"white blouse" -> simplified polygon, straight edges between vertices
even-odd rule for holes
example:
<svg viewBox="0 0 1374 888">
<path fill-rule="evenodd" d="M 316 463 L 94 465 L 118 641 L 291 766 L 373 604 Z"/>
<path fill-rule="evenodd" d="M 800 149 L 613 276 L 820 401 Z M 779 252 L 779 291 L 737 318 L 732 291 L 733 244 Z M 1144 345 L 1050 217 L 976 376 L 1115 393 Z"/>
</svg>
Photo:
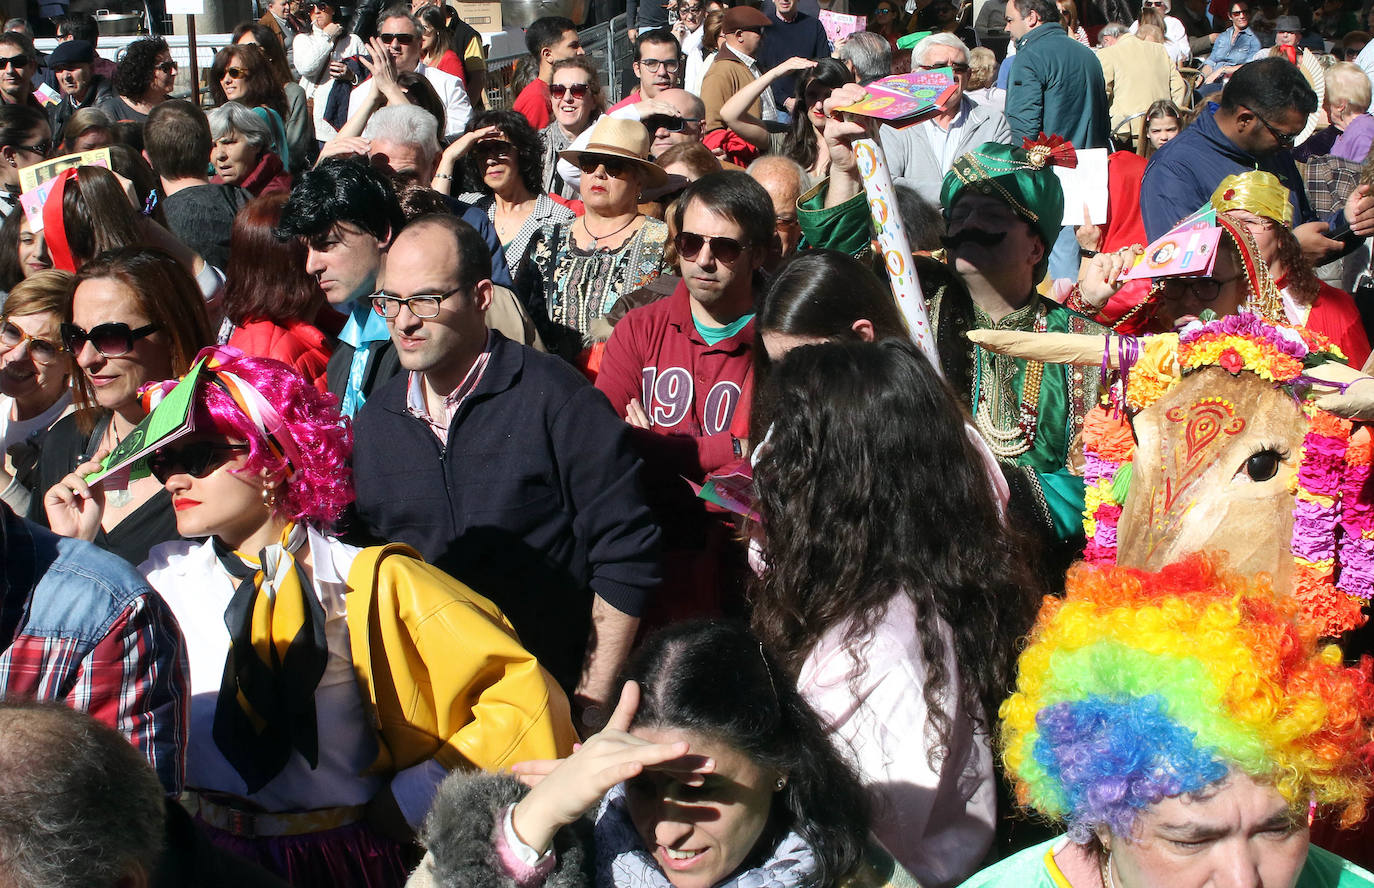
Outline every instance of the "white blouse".
<svg viewBox="0 0 1374 888">
<path fill-rule="evenodd" d="M 319 744 L 318 766 L 313 770 L 299 752 L 294 750 L 284 769 L 258 792 L 249 793 L 242 778 L 221 752 L 213 737 L 214 713 L 231 639 L 223 616 L 238 583 L 220 564 L 211 541 L 174 540 L 155 547 L 139 570 L 170 606 L 187 642 L 191 684 L 190 728 L 186 758 L 186 786 L 190 789 L 230 794 L 254 802 L 272 813 L 368 804 L 382 787 L 383 777 L 364 774 L 379 751 L 353 668 L 345 605 L 347 571 L 360 550 L 309 528 L 308 535 L 315 591 L 324 611 L 328 661 L 315 695 Z M 397 773 L 390 788 L 411 827 L 420 825 L 446 769 L 432 760 Z"/>
</svg>

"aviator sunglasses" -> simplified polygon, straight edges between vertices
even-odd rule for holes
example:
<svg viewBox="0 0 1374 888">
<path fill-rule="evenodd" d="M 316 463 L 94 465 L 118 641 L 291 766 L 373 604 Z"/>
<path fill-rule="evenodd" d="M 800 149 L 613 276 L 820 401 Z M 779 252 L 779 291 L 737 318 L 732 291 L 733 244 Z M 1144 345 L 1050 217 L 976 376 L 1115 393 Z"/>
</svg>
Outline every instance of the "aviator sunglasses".
<svg viewBox="0 0 1374 888">
<path fill-rule="evenodd" d="M 680 256 L 690 261 L 695 259 L 705 245 L 709 244 L 713 256 L 725 264 L 732 264 L 748 246 L 733 238 L 725 237 L 709 237 L 691 232 L 684 231 L 677 234 L 674 240 L 674 244 Z"/>
</svg>

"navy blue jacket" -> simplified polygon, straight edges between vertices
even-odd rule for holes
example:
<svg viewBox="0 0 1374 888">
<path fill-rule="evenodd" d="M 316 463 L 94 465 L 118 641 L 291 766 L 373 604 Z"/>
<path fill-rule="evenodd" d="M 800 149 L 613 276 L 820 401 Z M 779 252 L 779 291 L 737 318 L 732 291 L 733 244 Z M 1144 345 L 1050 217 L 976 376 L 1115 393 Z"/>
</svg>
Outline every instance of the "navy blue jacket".
<svg viewBox="0 0 1374 888">
<path fill-rule="evenodd" d="M 1320 220 L 1307 199 L 1303 179 L 1288 151 L 1281 151 L 1260 159 L 1238 147 L 1221 131 L 1214 118 L 1215 110 L 1206 110 L 1193 123 L 1152 156 L 1143 178 L 1141 193 L 1141 209 L 1148 239 L 1155 240 L 1180 221 L 1206 204 L 1222 179 L 1229 175 L 1257 169 L 1273 173 L 1290 191 L 1290 199 L 1294 206 L 1294 225 Z M 1338 211 L 1330 219 L 1333 229 L 1343 226 L 1343 211 Z"/>
<path fill-rule="evenodd" d="M 794 57 L 799 57 L 817 60 L 831 56 L 831 46 L 819 19 L 800 11 L 790 23 L 780 19 L 775 10 L 770 9 L 765 11 L 774 24 L 764 30 L 763 41 L 758 55 L 760 70 L 765 72 L 780 63 Z M 798 74 L 793 72 L 775 80 L 771 86 L 777 108 L 784 111 L 786 100 L 794 96 Z M 805 114 L 805 108 L 794 109 L 794 114 Z"/>
<path fill-rule="evenodd" d="M 640 486 L 640 461 L 632 452 L 628 425 L 615 414 L 605 396 L 561 359 L 521 346 L 492 331 L 492 355 L 479 383 L 450 425 L 447 443 L 442 444 L 426 422 L 407 411 L 408 374 L 402 373 L 379 387 L 355 418 L 354 461 L 357 515 L 372 537 L 411 544 L 428 560 L 502 607 L 525 645 L 568 691 L 576 686 L 589 633 L 593 594 L 624 613 L 638 616 L 659 580 L 660 530 L 651 515 Z"/>
</svg>

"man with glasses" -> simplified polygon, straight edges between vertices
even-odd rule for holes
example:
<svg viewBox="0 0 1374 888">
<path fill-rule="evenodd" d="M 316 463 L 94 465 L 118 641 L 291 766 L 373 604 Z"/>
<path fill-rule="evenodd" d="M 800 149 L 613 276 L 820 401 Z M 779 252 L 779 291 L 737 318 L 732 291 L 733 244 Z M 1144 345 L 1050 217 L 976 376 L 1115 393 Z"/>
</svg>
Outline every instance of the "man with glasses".
<svg viewBox="0 0 1374 888">
<path fill-rule="evenodd" d="M 552 81 L 554 62 L 585 54 L 573 22 L 563 16 L 548 16 L 535 20 L 525 31 L 525 42 L 531 56 L 538 67 L 538 76 L 518 95 L 511 109 L 524 115 L 536 131 L 542 131 L 551 122 L 552 116 L 550 85 Z"/>
<path fill-rule="evenodd" d="M 1196 121 L 1152 156 L 1142 183 L 1141 209 L 1148 239 L 1154 240 L 1206 203 L 1219 182 L 1227 176 L 1257 169 L 1274 174 L 1288 191 L 1294 206 L 1294 233 L 1308 258 L 1315 266 L 1334 258 L 1343 245 L 1324 236 L 1328 226 L 1334 231 L 1348 227 L 1359 237 L 1374 233 L 1374 197 L 1365 185 L 1351 193 L 1343 208 L 1322 221 L 1313 210 L 1290 150 L 1318 105 L 1318 98 L 1301 71 L 1283 58 L 1269 57 L 1242 66 L 1227 83 L 1215 112 L 1203 111 Z"/>
<path fill-rule="evenodd" d="M 472 112 L 471 105 L 460 78 L 422 63 L 421 25 L 405 5 L 387 8 L 380 16 L 376 40 L 384 46 L 394 63 L 398 74 L 419 73 L 433 86 L 445 110 L 445 120 L 441 122 L 446 136 L 455 137 L 463 133 Z M 365 104 L 373 101 L 374 86 L 369 79 L 353 89 L 350 98 L 348 115 L 351 119 Z"/>
<path fill-rule="evenodd" d="M 677 38 L 666 28 L 642 32 L 635 42 L 635 56 L 632 69 L 640 83 L 622 99 L 607 110 L 611 112 L 648 100 L 656 99 L 661 92 L 679 87 L 682 82 L 682 52 Z"/>
<path fill-rule="evenodd" d="M 44 106 L 34 96 L 33 76 L 38 70 L 37 54 L 31 41 L 19 32 L 7 31 L 0 35 L 0 102 L 7 104 L 23 104 L 42 110 Z"/>
<path fill-rule="evenodd" d="M 737 577 L 725 574 L 731 537 L 719 514 L 710 514 L 681 479 L 703 484 L 708 474 L 742 458 L 747 453 L 747 409 L 739 406 L 752 390 L 754 314 L 763 284 L 759 274 L 774 240 L 774 208 L 767 191 L 745 172 L 710 173 L 688 186 L 678 202 L 675 223 L 680 283 L 670 296 L 630 311 L 614 327 L 595 383 L 633 430 L 636 447 L 645 462 L 645 484 L 649 502 L 664 530 L 665 585 L 659 595 L 675 617 L 708 615 L 740 602 L 726 600 Z"/>
<path fill-rule="evenodd" d="M 968 49 L 957 37 L 944 33 L 927 36 L 912 49 L 912 68 L 929 70 L 951 66 L 955 75 L 955 92 L 945 108 L 934 117 L 900 129 L 883 125 L 879 134 L 890 172 L 898 182 L 909 186 L 928 202 L 938 206 L 943 178 L 956 159 L 984 142 L 1011 143 L 1011 133 L 1005 116 L 998 110 L 975 102 L 962 92 L 969 79 Z"/>
<path fill-rule="evenodd" d="M 831 46 L 819 19 L 798 10 L 798 0 L 773 0 L 773 10 L 768 14 L 773 24 L 768 33 L 768 38 L 760 55 L 761 69 L 766 71 L 791 58 L 821 59 L 831 55 Z M 780 121 L 789 122 L 795 103 L 796 73 L 790 71 L 774 80 L 771 86 L 774 102 L 781 111 Z"/>
<path fill-rule="evenodd" d="M 1209 55 L 1201 68 L 1205 78 L 1198 90 L 1205 96 L 1220 91 L 1228 78 L 1260 51 L 1260 40 L 1250 28 L 1250 8 L 1248 2 L 1232 2 L 1228 13 L 1230 27 L 1218 36 Z"/>
<path fill-rule="evenodd" d="M 639 463 L 630 450 L 629 431 L 598 392 L 557 357 L 539 353 L 487 329 L 484 317 L 492 299 L 489 254 L 481 238 L 464 221 L 432 214 L 412 221 L 392 243 L 380 292 L 370 301 L 388 329 L 404 373 L 379 388 L 356 418 L 353 455 L 358 517 L 371 536 L 415 545 L 426 560 L 472 587 L 503 609 L 525 645 L 572 696 L 587 725 L 597 720 L 586 712 L 614 704 L 615 677 L 632 644 L 642 610 L 659 577 L 659 532 L 639 490 Z"/>
</svg>

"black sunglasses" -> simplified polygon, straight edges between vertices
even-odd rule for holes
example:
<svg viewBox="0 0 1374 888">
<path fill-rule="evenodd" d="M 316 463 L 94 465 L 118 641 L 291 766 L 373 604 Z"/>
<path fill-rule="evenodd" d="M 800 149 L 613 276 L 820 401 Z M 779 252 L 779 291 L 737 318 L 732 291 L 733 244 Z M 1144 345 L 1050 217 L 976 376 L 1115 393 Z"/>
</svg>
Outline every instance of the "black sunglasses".
<svg viewBox="0 0 1374 888">
<path fill-rule="evenodd" d="M 1272 136 L 1280 148 L 1291 148 L 1295 142 L 1296 138 L 1301 135 L 1301 131 L 1294 133 L 1286 133 L 1276 128 L 1257 112 L 1249 108 L 1245 109 L 1250 111 Z"/>
<path fill-rule="evenodd" d="M 414 43 L 417 39 L 416 35 L 407 33 L 383 33 L 378 35 L 379 41 L 384 44 L 398 43 L 403 46 L 408 46 Z"/>
<path fill-rule="evenodd" d="M 683 131 L 688 124 L 701 122 L 699 118 L 681 117 L 664 114 L 652 114 L 643 118 L 641 122 L 647 131 L 652 135 L 660 128 L 674 133 Z"/>
<path fill-rule="evenodd" d="M 136 340 L 147 336 L 159 329 L 160 324 L 152 323 L 133 329 L 125 322 L 99 324 L 88 331 L 76 325 L 66 323 L 60 324 L 60 334 L 64 345 L 68 351 L 74 355 L 78 354 L 88 341 L 100 355 L 109 358 L 122 356 L 132 351 Z"/>
<path fill-rule="evenodd" d="M 158 70 L 164 73 L 173 73 L 178 71 L 179 65 L 174 61 L 164 61 L 154 66 L 156 70 Z"/>
<path fill-rule="evenodd" d="M 728 265 L 734 263 L 748 246 L 733 238 L 725 237 L 710 237 L 690 232 L 684 231 L 678 233 L 673 242 L 680 256 L 688 260 L 695 260 L 704 246 L 709 244 L 713 257 Z"/>
<path fill-rule="evenodd" d="M 576 165 L 581 172 L 586 175 L 591 175 L 600 167 L 604 167 L 608 176 L 622 180 L 633 166 L 631 162 L 603 155 L 585 155 L 580 157 Z"/>
<path fill-rule="evenodd" d="M 6 67 L 12 66 L 17 70 L 27 67 L 30 62 L 30 58 L 24 54 L 15 55 L 15 56 L 0 58 L 0 71 Z"/>
<path fill-rule="evenodd" d="M 204 478 L 234 458 L 236 454 L 251 451 L 249 444 L 234 444 L 200 440 L 179 445 L 169 445 L 154 452 L 147 457 L 148 468 L 159 483 L 165 484 L 174 475 L 183 473 L 195 478 Z"/>
<path fill-rule="evenodd" d="M 500 140 L 488 140 L 477 144 L 472 150 L 475 159 L 481 164 L 493 158 L 514 156 L 516 152 L 515 146 L 511 142 Z"/>
</svg>

